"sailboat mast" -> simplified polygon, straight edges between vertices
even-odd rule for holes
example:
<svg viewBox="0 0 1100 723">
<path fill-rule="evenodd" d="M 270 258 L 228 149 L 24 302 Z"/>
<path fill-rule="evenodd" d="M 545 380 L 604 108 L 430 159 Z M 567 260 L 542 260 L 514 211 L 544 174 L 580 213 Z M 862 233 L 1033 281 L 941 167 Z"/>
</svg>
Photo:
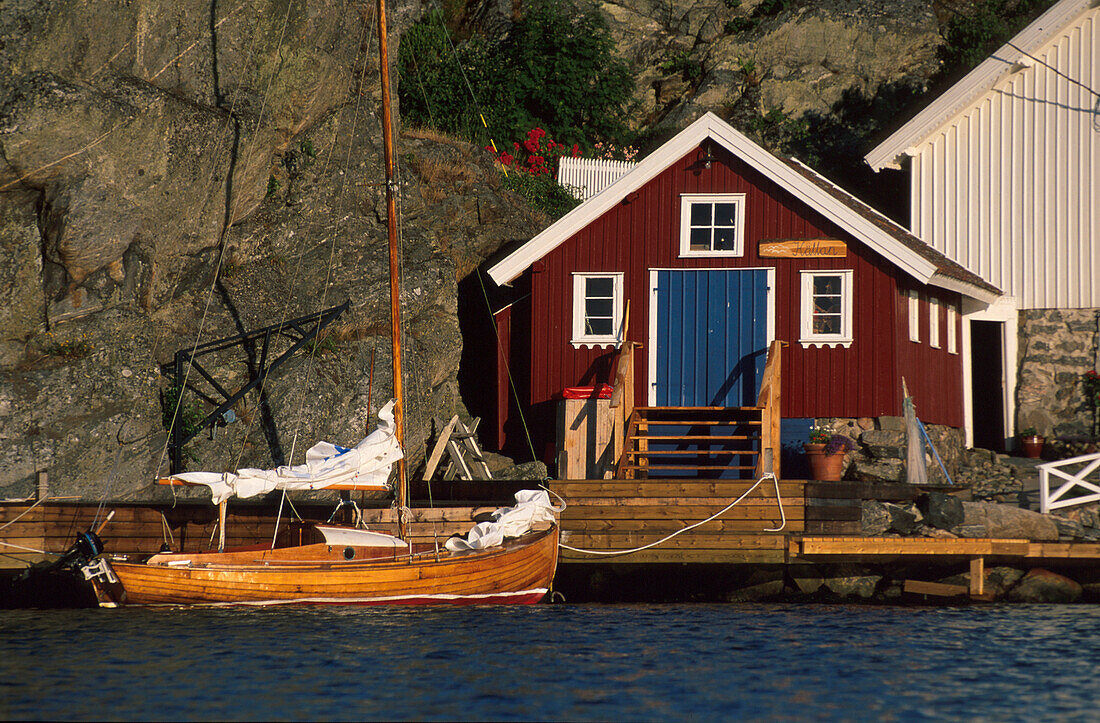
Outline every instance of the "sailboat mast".
<svg viewBox="0 0 1100 723">
<path fill-rule="evenodd" d="M 385 11 L 385 0 L 378 0 L 378 20 L 380 67 L 383 112 L 382 119 L 386 191 L 390 282 L 391 329 L 393 368 L 394 416 L 396 439 L 404 452 L 404 405 L 401 346 L 399 271 L 399 261 L 397 239 L 396 190 L 395 169 L 387 40 L 387 25 Z M 407 535 L 406 524 L 403 511 L 407 506 L 408 491 L 406 461 L 404 455 L 398 462 L 398 476 L 396 494 L 398 510 L 399 536 L 404 539 Z"/>
</svg>

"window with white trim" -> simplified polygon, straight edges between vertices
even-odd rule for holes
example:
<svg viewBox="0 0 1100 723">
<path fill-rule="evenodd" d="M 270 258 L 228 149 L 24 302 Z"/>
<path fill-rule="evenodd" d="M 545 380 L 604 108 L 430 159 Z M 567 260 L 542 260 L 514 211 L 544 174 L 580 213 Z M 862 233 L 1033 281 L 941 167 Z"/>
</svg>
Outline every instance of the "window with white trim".
<svg viewBox="0 0 1100 723">
<path fill-rule="evenodd" d="M 744 220 L 745 210 L 745 194 L 681 194 L 681 218 L 680 257 L 743 257 Z"/>
<path fill-rule="evenodd" d="M 853 270 L 801 271 L 801 300 L 800 343 L 804 346 L 838 346 L 849 347 L 853 340 Z"/>
<path fill-rule="evenodd" d="M 915 342 L 920 342 L 919 326 L 920 296 L 916 290 L 908 290 L 908 316 L 909 340 Z"/>
<path fill-rule="evenodd" d="M 957 341 L 957 312 L 952 304 L 947 307 L 946 319 L 947 329 L 947 349 L 950 354 L 958 354 Z"/>
<path fill-rule="evenodd" d="M 941 306 L 938 300 L 929 299 L 928 307 L 929 309 L 929 343 L 932 348 L 940 348 L 940 314 Z"/>
<path fill-rule="evenodd" d="M 572 345 L 578 348 L 582 346 L 599 347 L 619 344 L 623 320 L 623 273 L 588 273 L 574 272 L 573 279 Z"/>
</svg>

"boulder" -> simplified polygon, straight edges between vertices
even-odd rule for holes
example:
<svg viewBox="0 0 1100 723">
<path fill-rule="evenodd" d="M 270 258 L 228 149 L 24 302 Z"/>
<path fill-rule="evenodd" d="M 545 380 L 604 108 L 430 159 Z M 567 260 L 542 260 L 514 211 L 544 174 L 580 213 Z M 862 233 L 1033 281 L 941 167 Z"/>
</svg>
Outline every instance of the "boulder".
<svg viewBox="0 0 1100 723">
<path fill-rule="evenodd" d="M 1016 602 L 1041 603 L 1070 603 L 1075 602 L 1081 598 L 1083 591 L 1082 585 L 1067 577 L 1041 568 L 1035 568 L 1028 572 L 1019 583 L 1007 593 L 1007 599 Z"/>
<path fill-rule="evenodd" d="M 1059 539 L 1058 528 L 1049 516 L 1009 505 L 979 502 L 961 502 L 964 513 L 964 522 L 951 530 L 962 536 L 970 537 L 983 536 L 997 538 L 1022 539 L 1037 541 L 1055 541 Z M 970 527 L 984 527 L 984 534 L 964 534 Z"/>
<path fill-rule="evenodd" d="M 737 588 L 726 593 L 725 598 L 727 602 L 751 602 L 773 598 L 783 593 L 784 585 L 784 575 L 782 569 L 759 568 L 754 570 Z"/>
<path fill-rule="evenodd" d="M 904 535 L 913 534 L 919 527 L 917 514 L 899 505 L 873 500 L 862 500 L 861 524 L 863 534 L 867 536 L 873 536 L 882 534 L 886 532 L 894 532 Z"/>
<path fill-rule="evenodd" d="M 918 504 L 927 524 L 939 529 L 950 530 L 964 522 L 965 515 L 962 501 L 953 496 L 931 491 L 927 496 L 921 499 Z"/>
<path fill-rule="evenodd" d="M 802 593 L 807 595 L 811 595 L 819 591 L 824 583 L 824 579 L 821 568 L 814 565 L 802 564 L 790 565 L 787 571 L 790 578 L 796 588 Z"/>
<path fill-rule="evenodd" d="M 825 576 L 824 585 L 831 592 L 841 597 L 868 599 L 873 596 L 878 584 L 882 579 L 882 575 L 876 573 L 869 569 L 854 565 L 838 565 Z"/>
<path fill-rule="evenodd" d="M 860 436 L 859 441 L 875 460 L 891 460 L 904 459 L 906 451 L 906 436 L 904 432 L 881 430 L 864 431 Z"/>
<path fill-rule="evenodd" d="M 987 568 L 985 572 L 985 586 L 986 592 L 992 593 L 996 598 L 1002 598 L 1010 588 L 1011 589 L 1024 575 L 1024 571 L 1016 568 L 1005 566 L 998 566 Z"/>
<path fill-rule="evenodd" d="M 864 461 L 856 460 L 846 472 L 846 478 L 857 481 L 870 482 L 902 482 L 904 467 L 901 460 L 870 460 Z"/>
</svg>

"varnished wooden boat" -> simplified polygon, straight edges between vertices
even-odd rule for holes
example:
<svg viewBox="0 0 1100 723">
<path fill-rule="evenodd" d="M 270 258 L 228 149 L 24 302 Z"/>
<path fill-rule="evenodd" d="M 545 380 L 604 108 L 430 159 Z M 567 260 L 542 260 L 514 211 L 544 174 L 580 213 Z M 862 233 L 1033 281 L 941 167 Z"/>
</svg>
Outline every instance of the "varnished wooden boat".
<svg viewBox="0 0 1100 723">
<path fill-rule="evenodd" d="M 101 606 L 136 605 L 411 604 L 533 604 L 544 599 L 557 567 L 559 527 L 555 524 L 546 530 L 531 532 L 495 548 L 461 554 L 440 550 L 314 544 L 275 549 L 227 551 L 197 554 L 169 553 L 156 555 L 143 562 L 104 558 L 111 574 L 103 571 L 91 580 Z"/>
</svg>

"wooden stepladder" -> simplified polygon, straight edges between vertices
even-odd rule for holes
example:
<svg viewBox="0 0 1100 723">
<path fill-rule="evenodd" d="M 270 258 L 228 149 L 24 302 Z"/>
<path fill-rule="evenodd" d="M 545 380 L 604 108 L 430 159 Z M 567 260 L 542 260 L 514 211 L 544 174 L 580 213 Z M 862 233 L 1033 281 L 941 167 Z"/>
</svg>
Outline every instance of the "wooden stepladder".
<svg viewBox="0 0 1100 723">
<path fill-rule="evenodd" d="M 457 477 L 464 480 L 491 480 L 492 476 L 475 435 L 480 419 L 475 417 L 468 428 L 456 414 L 445 426 L 439 418 L 434 420 L 437 428 L 441 430 L 426 465 L 424 476 L 426 480 L 431 479 L 438 467 L 445 452 L 449 459 L 443 473 L 443 480 L 452 480 Z"/>
</svg>

